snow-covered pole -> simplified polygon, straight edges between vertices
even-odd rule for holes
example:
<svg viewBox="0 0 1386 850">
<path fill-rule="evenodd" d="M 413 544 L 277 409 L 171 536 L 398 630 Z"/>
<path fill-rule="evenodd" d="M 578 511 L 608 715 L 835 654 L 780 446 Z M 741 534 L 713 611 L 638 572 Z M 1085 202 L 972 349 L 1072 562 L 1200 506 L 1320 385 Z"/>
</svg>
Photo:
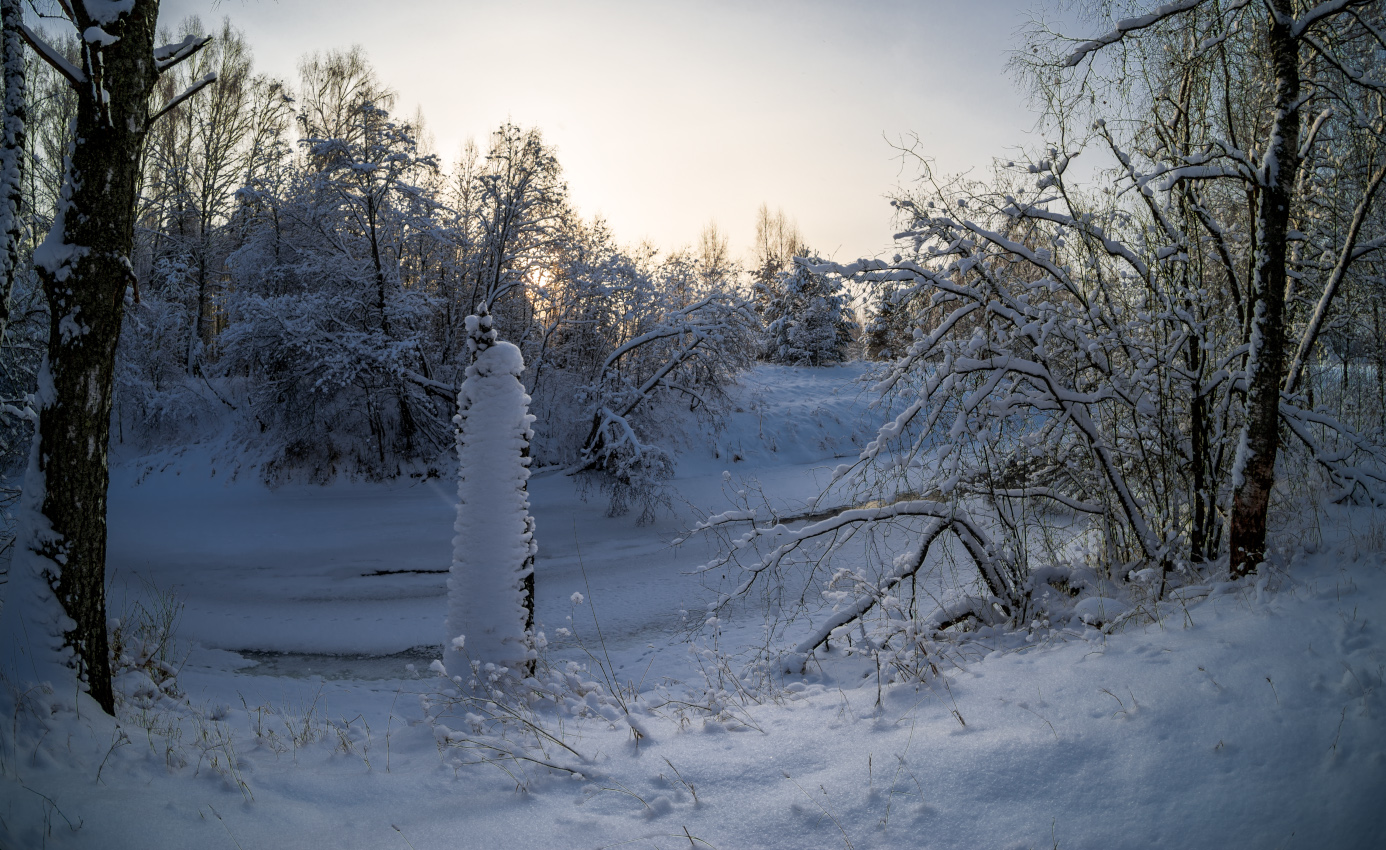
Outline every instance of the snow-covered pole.
<svg viewBox="0 0 1386 850">
<path fill-rule="evenodd" d="M 455 524 L 454 555 L 449 578 L 444 663 L 451 676 L 466 676 L 476 663 L 478 672 L 487 673 L 486 665 L 529 673 L 533 670 L 535 523 L 530 515 L 527 494 L 532 415 L 528 411 L 529 398 L 521 382 L 525 363 L 517 346 L 498 340 L 485 302 L 465 321 L 472 361 L 458 395 L 458 412 L 454 419 L 459 467 L 457 520 Z"/>
<path fill-rule="evenodd" d="M 476 312 L 465 320 L 467 333 L 467 348 L 469 356 L 473 361 L 483 352 L 496 344 L 498 340 L 498 336 L 494 328 L 494 323 L 489 311 L 489 305 L 483 301 L 477 305 Z"/>
</svg>

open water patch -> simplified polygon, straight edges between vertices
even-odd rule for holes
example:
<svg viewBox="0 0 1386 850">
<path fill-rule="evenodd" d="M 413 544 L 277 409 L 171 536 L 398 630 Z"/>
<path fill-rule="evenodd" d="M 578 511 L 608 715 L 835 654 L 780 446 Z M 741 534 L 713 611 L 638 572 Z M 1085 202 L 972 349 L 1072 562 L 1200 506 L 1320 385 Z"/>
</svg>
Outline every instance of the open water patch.
<svg viewBox="0 0 1386 850">
<path fill-rule="evenodd" d="M 415 674 L 410 672 L 409 665 L 413 665 L 415 671 L 426 674 L 430 663 L 441 656 L 441 648 L 433 646 L 415 646 L 401 652 L 383 655 L 306 653 L 259 650 L 235 650 L 235 654 L 250 663 L 233 671 L 238 675 L 257 676 L 275 676 L 289 678 L 310 678 L 319 677 L 325 680 L 386 680 L 412 678 Z"/>
</svg>

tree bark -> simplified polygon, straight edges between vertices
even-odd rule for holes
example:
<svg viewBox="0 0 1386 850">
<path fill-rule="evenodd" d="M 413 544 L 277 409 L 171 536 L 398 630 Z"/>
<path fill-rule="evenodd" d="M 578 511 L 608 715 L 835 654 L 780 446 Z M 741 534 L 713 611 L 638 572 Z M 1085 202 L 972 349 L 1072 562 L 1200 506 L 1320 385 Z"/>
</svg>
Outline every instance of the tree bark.
<svg viewBox="0 0 1386 850">
<path fill-rule="evenodd" d="M 86 78 L 75 85 L 78 96 L 76 133 L 55 224 L 34 259 L 50 310 L 50 336 L 40 378 L 37 445 L 25 484 L 43 518 L 31 518 L 22 534 L 35 568 L 71 620 L 62 624 L 62 643 L 71 649 L 79 680 L 103 709 L 113 714 L 114 702 L 108 651 L 105 594 L 107 457 L 116 352 L 127 286 L 135 281 L 128 256 L 132 248 L 141 154 L 149 122 L 147 101 L 158 77 L 153 52 L 158 0 L 137 0 L 132 10 L 114 21 L 91 21 L 83 4 L 73 4 L 79 33 L 96 26 L 117 40 L 102 47 L 90 41 L 83 44 L 82 71 Z"/>
<path fill-rule="evenodd" d="M 1271 0 L 1266 42 L 1275 78 L 1275 107 L 1268 147 L 1263 162 L 1265 186 L 1259 195 L 1255 221 L 1256 231 L 1255 271 L 1252 290 L 1246 417 L 1233 470 L 1233 502 L 1230 523 L 1231 574 L 1235 578 L 1254 572 L 1265 557 L 1268 507 L 1273 486 L 1279 439 L 1279 404 L 1285 369 L 1285 331 L 1284 324 L 1288 225 L 1299 161 L 1300 78 L 1297 40 L 1292 36 L 1293 10 L 1290 0 Z"/>
<path fill-rule="evenodd" d="M 2 345 L 9 325 L 11 296 L 22 269 L 21 250 L 22 230 L 21 215 L 22 207 L 27 104 L 24 69 L 23 44 L 18 28 L 23 16 L 21 0 L 0 0 L 0 20 L 3 24 L 3 39 L 0 43 L 0 60 L 3 64 L 4 93 L 2 138 L 0 142 L 0 206 L 0 236 L 5 242 L 0 254 L 0 340 Z"/>
</svg>

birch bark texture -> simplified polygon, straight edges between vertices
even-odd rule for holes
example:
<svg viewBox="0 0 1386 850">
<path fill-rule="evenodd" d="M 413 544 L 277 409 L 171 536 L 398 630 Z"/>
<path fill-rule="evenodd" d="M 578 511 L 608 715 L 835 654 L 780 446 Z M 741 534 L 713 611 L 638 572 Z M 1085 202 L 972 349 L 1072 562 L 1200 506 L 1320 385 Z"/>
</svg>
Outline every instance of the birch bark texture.
<svg viewBox="0 0 1386 850">
<path fill-rule="evenodd" d="M 1299 48 L 1293 34 L 1295 23 L 1290 0 L 1270 0 L 1265 44 L 1271 59 L 1275 92 L 1268 144 L 1260 166 L 1262 185 L 1255 220 L 1257 247 L 1251 296 L 1247 410 L 1233 469 L 1233 490 L 1229 537 L 1232 577 L 1254 572 L 1265 557 L 1268 513 L 1279 446 L 1280 395 L 1285 373 L 1285 301 L 1289 222 L 1300 158 L 1299 145 L 1301 114 Z"/>
</svg>

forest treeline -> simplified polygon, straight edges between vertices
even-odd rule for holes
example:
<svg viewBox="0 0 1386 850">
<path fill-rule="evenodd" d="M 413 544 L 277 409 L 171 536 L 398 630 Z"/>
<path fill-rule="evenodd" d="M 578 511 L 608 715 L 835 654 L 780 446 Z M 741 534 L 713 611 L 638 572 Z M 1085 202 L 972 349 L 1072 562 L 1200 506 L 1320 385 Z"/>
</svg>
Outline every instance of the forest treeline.
<svg viewBox="0 0 1386 850">
<path fill-rule="evenodd" d="M 734 261 L 725 235 L 710 223 L 693 246 L 670 250 L 622 244 L 601 219 L 583 218 L 568 194 L 557 152 L 538 129 L 505 124 L 447 164 L 429 147 L 422 115 L 400 117 L 396 97 L 359 48 L 304 56 L 294 82 L 257 73 L 246 38 L 226 20 L 206 47 L 159 79 L 143 161 L 132 272 L 118 357 L 113 439 L 139 451 L 212 439 L 223 441 L 272 481 L 437 473 L 448 462 L 458 387 L 468 364 L 465 318 L 486 303 L 500 338 L 518 345 L 525 358 L 524 387 L 533 399 L 535 463 L 588 472 L 611 493 L 613 511 L 654 507 L 681 433 L 715 418 L 736 373 L 758 358 L 816 365 L 847 357 L 855 326 L 839 282 L 794 265 L 793 256 L 811 254 L 789 217 L 761 208 L 754 260 Z M 30 249 L 49 229 L 57 207 L 75 100 L 71 87 L 49 64 L 28 58 L 29 155 L 24 201 Z M 17 284 L 0 396 L 16 399 L 31 389 L 49 320 L 36 282 Z M 193 17 L 165 37 L 172 44 L 201 39 L 204 26 Z M 6 423 L 10 461 L 23 453 L 25 422 Z M 193 96 L 182 95 L 211 75 L 216 77 Z M 54 43 L 76 56 L 76 39 Z"/>
</svg>

